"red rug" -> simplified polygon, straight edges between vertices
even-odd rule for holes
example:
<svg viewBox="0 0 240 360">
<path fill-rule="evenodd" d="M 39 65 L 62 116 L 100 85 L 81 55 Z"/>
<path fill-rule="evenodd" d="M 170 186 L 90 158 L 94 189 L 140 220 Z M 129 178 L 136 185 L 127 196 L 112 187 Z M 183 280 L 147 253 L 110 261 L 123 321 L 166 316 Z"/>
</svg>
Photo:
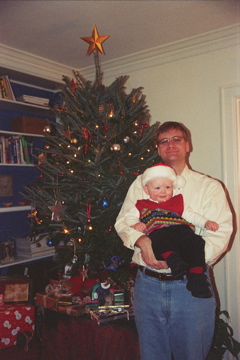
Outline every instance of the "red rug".
<svg viewBox="0 0 240 360">
<path fill-rule="evenodd" d="M 20 349 L 16 346 L 7 347 L 3 349 L 0 350 L 0 359 L 3 360 L 40 360 L 41 358 L 41 347 L 39 342 L 35 339 L 33 339 L 29 345 L 29 347 L 28 351 L 24 351 L 23 349 Z"/>
</svg>

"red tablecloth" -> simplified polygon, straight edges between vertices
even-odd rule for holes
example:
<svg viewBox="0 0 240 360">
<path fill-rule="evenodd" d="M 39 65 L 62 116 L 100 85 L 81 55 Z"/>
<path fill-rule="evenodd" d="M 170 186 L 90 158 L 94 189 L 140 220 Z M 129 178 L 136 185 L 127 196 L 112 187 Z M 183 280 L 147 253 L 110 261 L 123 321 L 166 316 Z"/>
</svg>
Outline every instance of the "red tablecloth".
<svg viewBox="0 0 240 360">
<path fill-rule="evenodd" d="M 28 331 L 32 333 L 34 332 L 34 327 L 35 323 L 34 318 L 34 307 L 27 304 L 14 304 L 12 305 L 6 305 L 0 306 L 0 349 L 10 346 L 15 345 L 18 333 Z"/>
<path fill-rule="evenodd" d="M 93 321 L 88 318 L 78 318 L 61 314 L 48 310 L 44 320 L 42 339 L 42 358 L 45 360 L 129 360 L 140 360 L 138 337 L 133 321 L 117 321 L 110 325 L 99 326 Z"/>
</svg>

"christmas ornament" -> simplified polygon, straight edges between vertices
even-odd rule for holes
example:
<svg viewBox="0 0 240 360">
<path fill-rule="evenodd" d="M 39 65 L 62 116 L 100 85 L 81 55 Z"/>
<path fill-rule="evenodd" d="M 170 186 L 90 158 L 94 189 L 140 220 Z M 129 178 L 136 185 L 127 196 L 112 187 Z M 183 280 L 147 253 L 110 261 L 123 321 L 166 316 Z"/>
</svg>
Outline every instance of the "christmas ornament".
<svg viewBox="0 0 240 360">
<path fill-rule="evenodd" d="M 126 136 L 123 140 L 124 143 L 126 144 L 130 142 L 130 137 L 128 136 Z"/>
<path fill-rule="evenodd" d="M 90 224 L 91 220 L 91 212 L 92 206 L 91 204 L 87 204 L 87 210 L 86 208 L 87 218 L 87 223 L 88 223 L 86 227 L 87 230 L 91 230 L 93 229 L 91 223 Z"/>
<path fill-rule="evenodd" d="M 88 132 L 87 128 L 83 127 L 81 129 L 83 133 L 84 138 L 88 143 L 90 135 L 89 134 L 89 130 Z M 88 146 L 90 145 L 86 144 L 84 146 L 84 153 L 86 156 L 88 148 Z"/>
<path fill-rule="evenodd" d="M 73 264 L 77 263 L 78 258 L 77 255 L 74 255 L 72 261 Z"/>
<path fill-rule="evenodd" d="M 72 93 L 75 93 L 75 91 L 78 85 L 78 83 L 73 80 L 75 79 L 72 79 L 71 82 L 71 89 Z"/>
<path fill-rule="evenodd" d="M 63 132 L 63 133 L 65 137 L 66 138 L 71 141 L 72 139 L 71 140 L 71 135 L 73 132 L 74 131 L 70 131 L 69 127 L 67 130 Z"/>
<path fill-rule="evenodd" d="M 63 206 L 61 202 L 58 200 L 57 199 L 54 206 L 48 206 L 48 208 L 52 211 L 52 215 L 51 220 L 54 221 L 60 221 L 64 218 L 64 214 L 66 207 L 67 206 Z"/>
<path fill-rule="evenodd" d="M 86 56 L 87 55 L 90 55 L 95 49 L 103 54 L 105 54 L 102 45 L 102 43 L 110 37 L 108 36 L 99 36 L 98 31 L 96 25 L 95 25 L 92 32 L 92 37 L 82 37 L 80 38 L 89 44 L 89 45 Z"/>
<path fill-rule="evenodd" d="M 51 126 L 50 125 L 46 125 L 43 130 L 44 133 L 46 133 L 50 134 L 51 132 Z"/>
<path fill-rule="evenodd" d="M 121 257 L 117 256 L 112 256 L 110 260 L 111 260 L 111 264 L 107 267 L 105 265 L 103 261 L 104 268 L 108 270 L 112 270 L 116 271 L 119 266 L 120 265 L 121 265 L 123 261 Z"/>
<path fill-rule="evenodd" d="M 112 106 L 108 114 L 108 118 L 113 118 L 114 116 L 114 110 L 113 106 Z"/>
<path fill-rule="evenodd" d="M 42 153 L 41 152 L 38 156 L 38 165 L 41 165 L 47 162 L 47 159 L 46 154 Z"/>
<path fill-rule="evenodd" d="M 51 247 L 55 244 L 53 244 L 53 240 L 49 238 L 48 238 L 46 242 L 47 246 Z"/>
<path fill-rule="evenodd" d="M 85 267 L 85 265 L 83 265 L 82 269 L 79 270 L 80 275 L 82 275 L 82 277 L 83 281 L 88 278 L 88 266 Z"/>
<path fill-rule="evenodd" d="M 109 207 L 110 203 L 108 199 L 104 198 L 100 201 L 100 206 L 105 209 L 105 208 Z"/>
<path fill-rule="evenodd" d="M 111 150 L 116 152 L 121 150 L 121 148 L 120 144 L 119 144 L 115 143 L 117 144 L 113 144 L 110 149 L 111 149 Z"/>
</svg>

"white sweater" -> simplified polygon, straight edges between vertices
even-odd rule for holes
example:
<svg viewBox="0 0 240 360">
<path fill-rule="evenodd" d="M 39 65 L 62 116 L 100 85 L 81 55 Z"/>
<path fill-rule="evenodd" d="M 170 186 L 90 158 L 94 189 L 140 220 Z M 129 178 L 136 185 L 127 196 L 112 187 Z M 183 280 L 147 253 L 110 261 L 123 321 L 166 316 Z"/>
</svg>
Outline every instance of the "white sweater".
<svg viewBox="0 0 240 360">
<path fill-rule="evenodd" d="M 186 179 L 186 184 L 184 188 L 174 190 L 174 195 L 181 193 L 185 201 L 193 210 L 206 218 L 218 223 L 219 229 L 215 232 L 210 231 L 196 227 L 195 232 L 203 237 L 205 241 L 205 255 L 206 263 L 213 265 L 222 254 L 226 251 L 232 231 L 232 214 L 223 188 L 220 182 L 207 176 L 191 170 L 186 166 L 181 175 Z M 118 234 L 121 238 L 125 246 L 135 251 L 132 259 L 134 263 L 144 266 L 146 266 L 141 257 L 141 251 L 138 247 L 134 245 L 137 240 L 142 234 L 142 233 L 130 227 L 126 222 L 125 216 L 129 210 L 135 206 L 137 200 L 150 197 L 143 191 L 141 180 L 140 174 L 130 187 L 122 207 L 115 224 L 115 228 Z"/>
</svg>

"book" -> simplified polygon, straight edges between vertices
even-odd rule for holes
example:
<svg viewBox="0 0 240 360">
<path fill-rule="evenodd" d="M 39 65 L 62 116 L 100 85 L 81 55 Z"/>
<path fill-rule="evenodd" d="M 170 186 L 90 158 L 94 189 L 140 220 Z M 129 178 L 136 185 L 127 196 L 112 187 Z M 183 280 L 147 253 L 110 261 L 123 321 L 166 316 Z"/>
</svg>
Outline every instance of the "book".
<svg viewBox="0 0 240 360">
<path fill-rule="evenodd" d="M 9 78 L 7 75 L 4 75 L 0 77 L 1 89 L 2 94 L 2 98 L 11 100 L 15 101 L 16 99 L 13 91 L 12 88 Z"/>
<path fill-rule="evenodd" d="M 29 154 L 28 147 L 27 143 L 24 137 L 22 136 L 20 136 L 20 140 L 22 145 L 23 157 L 26 164 L 30 164 L 31 163 L 30 160 Z"/>
<path fill-rule="evenodd" d="M 22 95 L 16 99 L 19 101 L 29 103 L 34 105 L 45 106 L 45 107 L 49 106 L 49 99 L 45 98 L 37 97 L 29 95 Z"/>
<path fill-rule="evenodd" d="M 4 83 L 2 78 L 0 78 L 0 84 L 2 96 L 3 99 L 7 99 L 7 95 Z"/>
</svg>

